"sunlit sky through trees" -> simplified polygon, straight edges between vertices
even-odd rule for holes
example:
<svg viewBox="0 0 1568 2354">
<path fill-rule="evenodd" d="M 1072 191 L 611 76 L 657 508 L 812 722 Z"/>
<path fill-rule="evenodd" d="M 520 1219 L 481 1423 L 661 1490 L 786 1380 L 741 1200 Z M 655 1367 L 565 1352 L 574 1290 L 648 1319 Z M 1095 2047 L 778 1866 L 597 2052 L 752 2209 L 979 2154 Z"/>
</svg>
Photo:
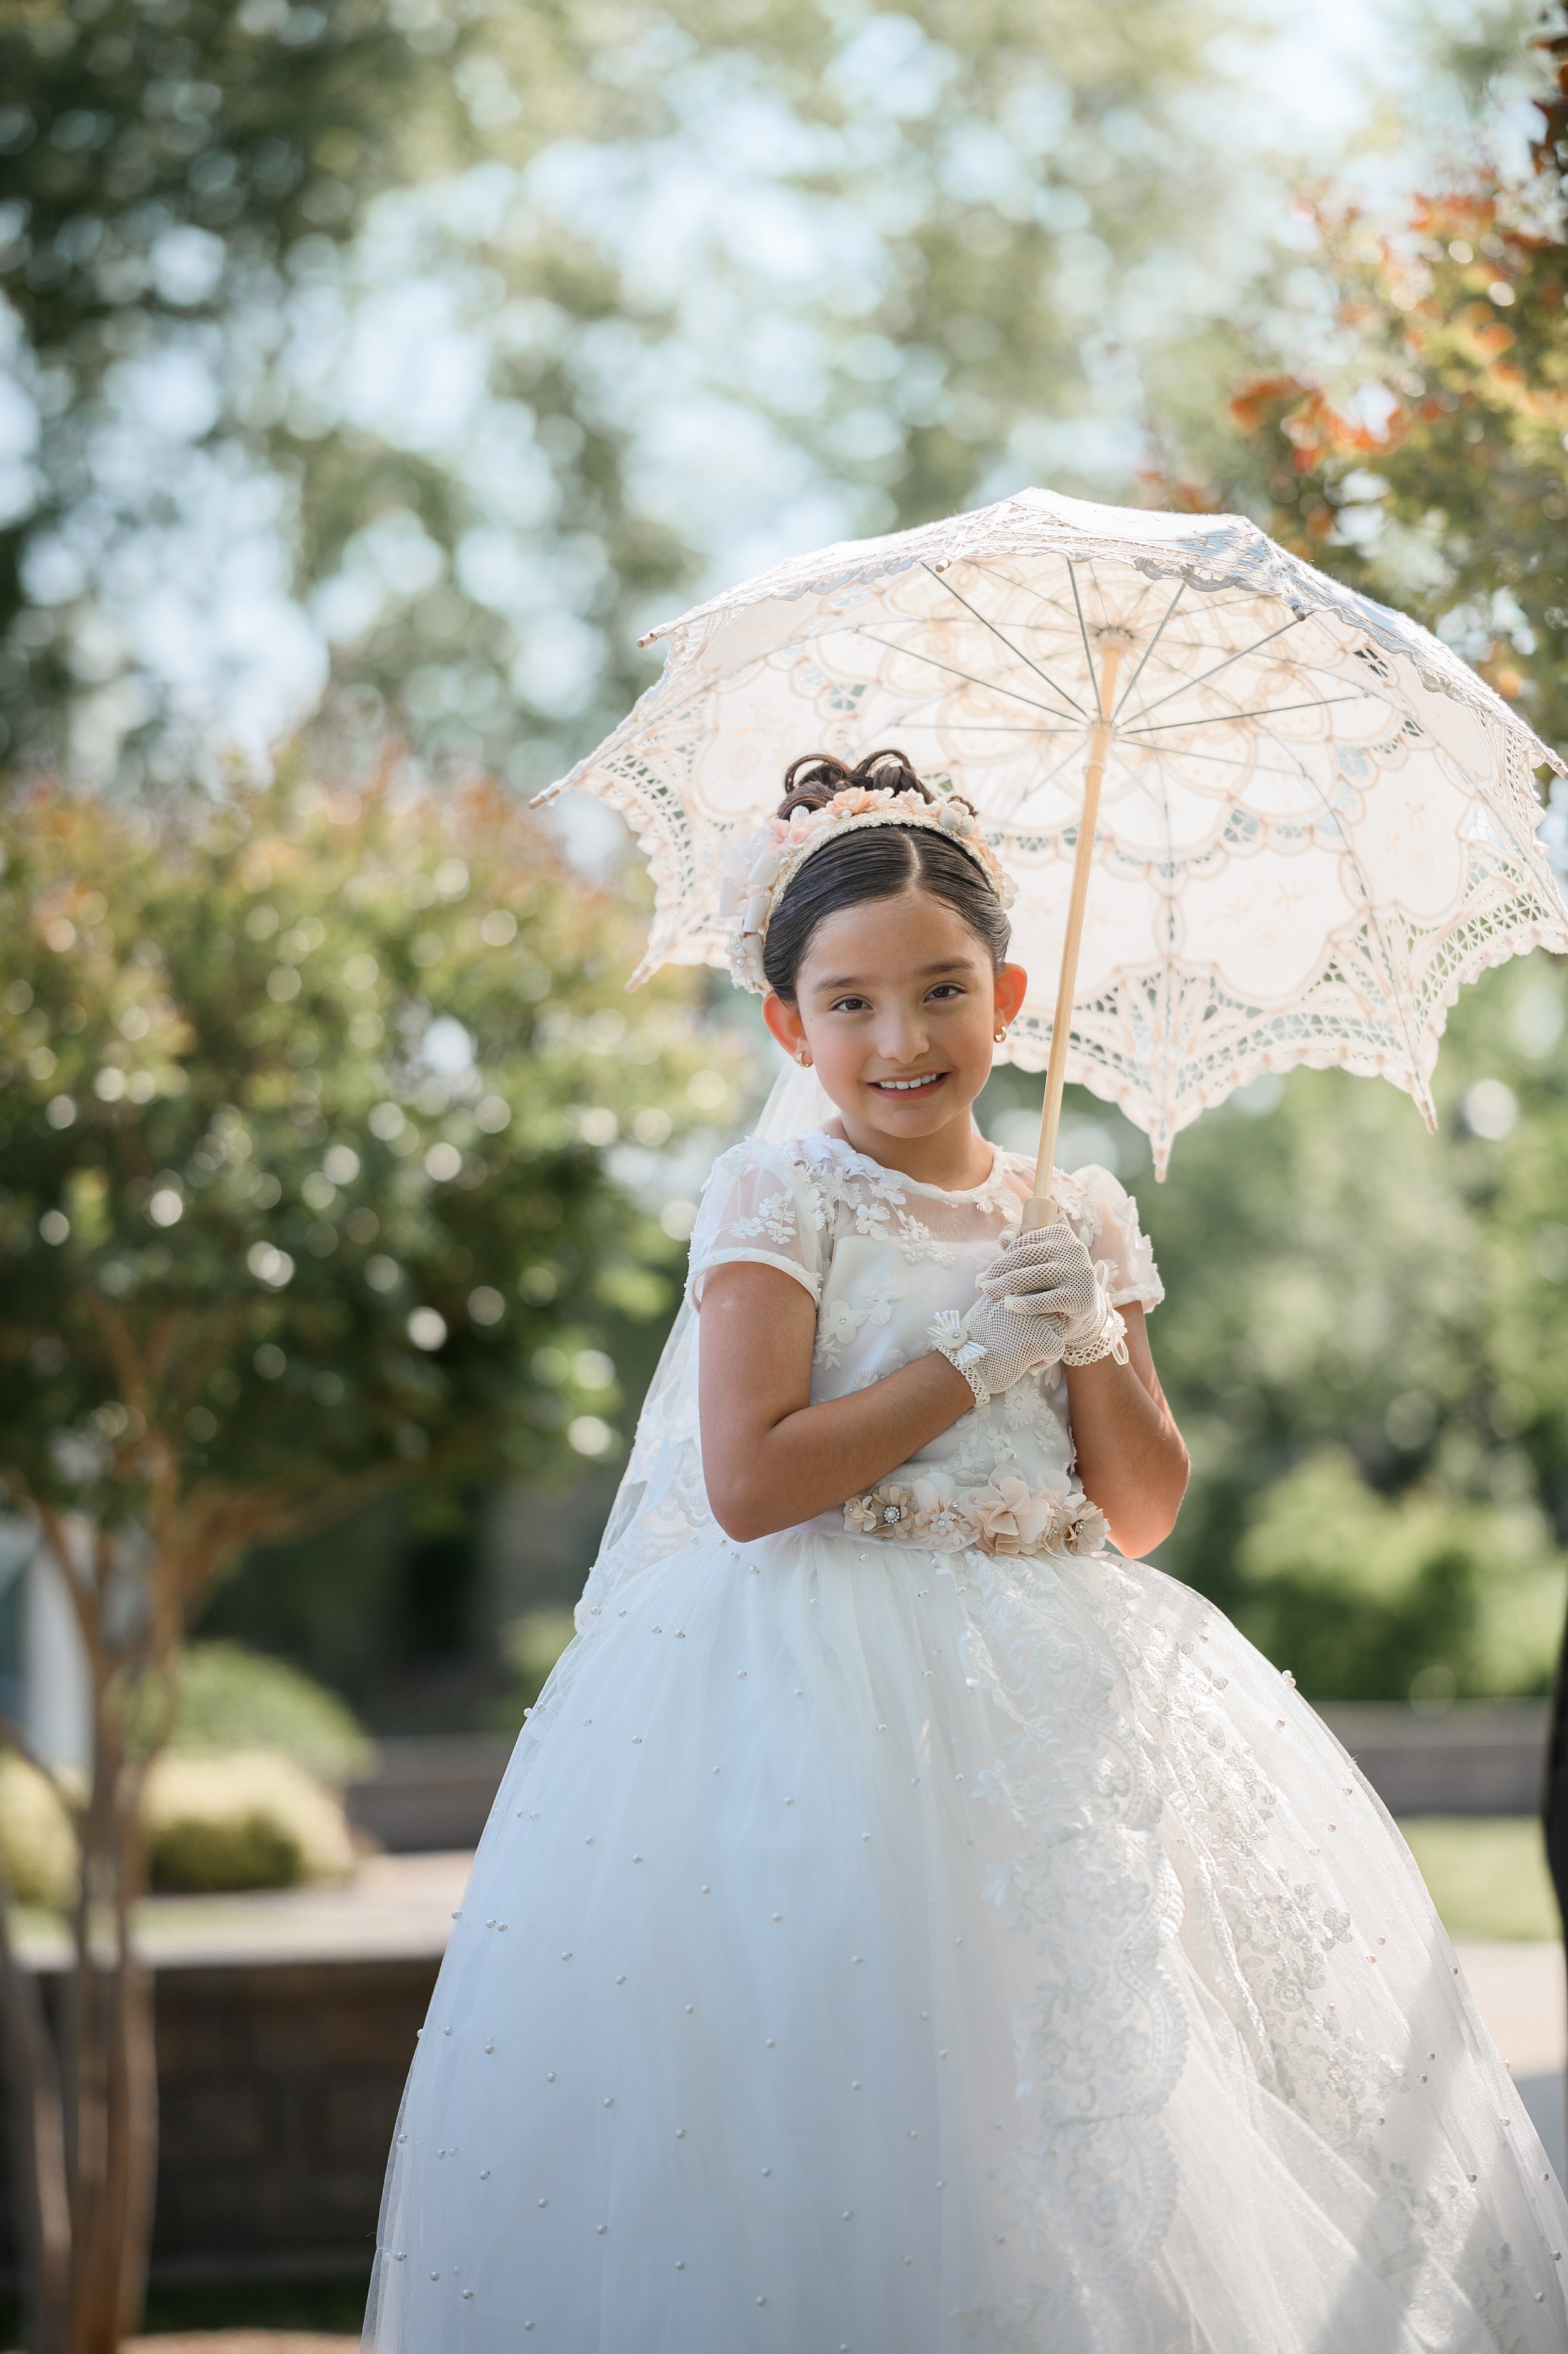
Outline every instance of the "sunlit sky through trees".
<svg viewBox="0 0 1568 2354">
<path fill-rule="evenodd" d="M 1135 495 L 1139 469 L 1218 431 L 1240 336 L 1312 335 L 1314 230 L 1296 199 L 1308 187 L 1396 213 L 1408 191 L 1461 172 L 1479 134 L 1506 169 L 1528 140 L 1527 6 L 1507 0 L 1333 0 L 1305 13 L 1277 0 L 1058 1 L 1048 14 L 927 5 L 909 14 L 781 0 L 636 12 L 461 11 L 405 0 L 391 11 L 431 89 L 383 141 L 379 175 L 322 161 L 268 249 L 185 221 L 148 234 L 137 332 L 122 310 L 86 367 L 38 348 L 0 307 L 0 522 L 15 531 L 19 596 L 6 684 L 13 758 L 132 782 L 220 770 L 309 717 L 334 674 L 429 754 L 533 788 L 585 748 L 652 673 L 630 650 L 638 631 L 707 589 L 827 539 L 895 527 L 1037 481 L 1105 498 Z M 217 189 L 237 101 L 214 86 L 205 171 Z M 293 39 L 284 0 L 249 0 L 236 20 L 251 35 Z"/>
</svg>

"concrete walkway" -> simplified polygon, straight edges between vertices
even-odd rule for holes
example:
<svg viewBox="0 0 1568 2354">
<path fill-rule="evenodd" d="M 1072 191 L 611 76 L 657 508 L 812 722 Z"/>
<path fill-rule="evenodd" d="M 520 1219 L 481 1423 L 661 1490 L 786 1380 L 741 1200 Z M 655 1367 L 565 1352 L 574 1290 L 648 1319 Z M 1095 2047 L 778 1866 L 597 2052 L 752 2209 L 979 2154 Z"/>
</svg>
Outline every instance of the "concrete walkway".
<svg viewBox="0 0 1568 2354">
<path fill-rule="evenodd" d="M 175 2332 L 124 2341 L 120 2354 L 348 2354 L 361 2344 L 357 2336 L 270 2331 L 249 2328 L 226 2331 Z"/>
<path fill-rule="evenodd" d="M 1456 1950 L 1487 2027 L 1510 2069 L 1560 2180 L 1565 2180 L 1565 2063 L 1568 2060 L 1568 1999 L 1563 1946 L 1556 1944 L 1462 1944 Z"/>
</svg>

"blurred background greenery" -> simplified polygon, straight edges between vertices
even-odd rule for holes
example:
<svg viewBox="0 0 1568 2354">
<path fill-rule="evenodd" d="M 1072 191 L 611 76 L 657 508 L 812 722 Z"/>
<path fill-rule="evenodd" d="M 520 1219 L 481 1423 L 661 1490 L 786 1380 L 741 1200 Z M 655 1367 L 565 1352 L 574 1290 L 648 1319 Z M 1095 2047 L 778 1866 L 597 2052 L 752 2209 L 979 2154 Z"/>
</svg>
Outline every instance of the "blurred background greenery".
<svg viewBox="0 0 1568 2354">
<path fill-rule="evenodd" d="M 268 1663 L 290 1662 L 377 1732 L 514 1725 L 561 1643 L 668 1317 L 701 1176 L 765 1082 L 749 1013 L 706 976 L 626 1004 L 642 884 L 616 821 L 572 808 L 488 856 L 483 812 L 559 773 L 652 677 L 637 633 L 704 588 L 836 535 L 895 528 L 1035 480 L 1095 496 L 1244 507 L 1322 565 L 1437 626 L 1559 745 L 1568 740 L 1560 549 L 1568 496 L 1562 8 L 1513 0 L 1298 12 L 1255 0 L 926 0 L 895 10 L 855 0 L 0 0 L 0 705 L 13 928 L 0 957 L 0 1225 L 25 1300 L 4 1365 L 23 1472 L 103 1500 L 141 1438 L 94 1308 L 209 1317 L 163 1426 L 188 1477 L 252 1498 L 290 1469 L 301 1511 L 261 1529 L 205 1603 L 176 1739 L 207 1720 L 337 1779 L 348 1754 Z M 1152 1333 L 1195 1470 L 1166 1565 L 1214 1596 L 1315 1697 L 1447 1702 L 1546 1690 L 1568 1589 L 1566 979 L 1539 956 L 1468 991 L 1443 1055 L 1436 1143 L 1401 1096 L 1321 1072 L 1260 1081 L 1181 1139 L 1166 1186 L 1119 1116 L 1075 1094 L 1064 1157 L 1107 1161 L 1136 1190 L 1171 1293 Z M 1039 1083 L 999 1073 L 981 1108 L 990 1133 L 1022 1142 Z M 0 1678 L 18 1672 L 17 1577 L 0 1592 Z"/>
<path fill-rule="evenodd" d="M 562 1649 L 673 1305 L 702 1180 L 768 1080 L 756 1011 L 713 974 L 673 974 L 628 1001 L 648 899 L 641 858 L 599 805 L 520 806 L 591 746 L 656 673 L 638 636 L 688 601 L 789 554 L 1045 484 L 1093 498 L 1246 511 L 1297 552 L 1433 626 L 1567 755 L 1568 7 L 1563 0 L 0 0 L 0 1712 L 21 1715 L 57 1777 L 0 1757 L 0 1865 L 26 1906 L 66 1905 L 78 1878 L 166 1897 L 345 1879 L 363 1848 L 342 1802 L 378 1735 L 510 1734 Z M 1327 1071 L 1258 1080 L 1181 1137 L 1166 1185 L 1119 1115 L 1072 1090 L 1062 1158 L 1108 1163 L 1135 1191 L 1168 1288 L 1153 1346 L 1193 1456 L 1193 1486 L 1161 1563 L 1219 1602 L 1310 1697 L 1424 1712 L 1549 1690 L 1568 1583 L 1568 970 L 1540 955 L 1489 974 L 1453 1012 L 1431 1140 L 1404 1096 Z M 1535 1824 L 1436 1817 L 1406 1826 L 1444 1918 L 1457 1935 L 1542 1940 L 1557 1928 Z M 151 2323 L 358 2321 L 353 2286 L 159 2292 Z M 999 1071 L 980 1107 L 989 1135 L 1032 1147 L 1040 1082 Z M 44 1515 L 89 1596 L 75 1633 L 34 1552 Z M 1568 797 L 1555 789 L 1545 836 L 1568 873 Z"/>
</svg>

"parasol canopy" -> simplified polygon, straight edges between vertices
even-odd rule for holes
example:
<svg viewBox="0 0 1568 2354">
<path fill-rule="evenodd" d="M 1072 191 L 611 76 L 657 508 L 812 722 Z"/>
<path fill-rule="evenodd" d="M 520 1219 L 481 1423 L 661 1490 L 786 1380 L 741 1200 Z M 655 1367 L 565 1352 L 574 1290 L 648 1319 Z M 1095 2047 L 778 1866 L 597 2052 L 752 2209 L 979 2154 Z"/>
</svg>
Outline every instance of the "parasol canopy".
<svg viewBox="0 0 1568 2354">
<path fill-rule="evenodd" d="M 641 979 L 665 962 L 726 962 L 720 892 L 733 846 L 776 807 L 788 762 L 820 748 L 847 759 L 896 745 L 931 785 L 965 793 L 1018 884 L 1012 947 L 1032 984 L 1005 1050 L 1023 1068 L 1043 1068 L 1050 1055 L 1075 867 L 1086 892 L 1075 972 L 1065 975 L 1072 1016 L 1053 1060 L 1148 1132 L 1161 1174 L 1178 1130 L 1254 1076 L 1302 1064 L 1380 1075 L 1408 1091 L 1433 1125 L 1429 1081 L 1448 1006 L 1480 970 L 1537 946 L 1568 950 L 1568 913 L 1536 832 L 1542 812 L 1532 770 L 1563 764 L 1455 652 L 1406 617 L 1347 589 L 1280 548 L 1245 517 L 1118 509 L 1031 489 L 985 508 L 891 536 L 842 544 L 781 565 L 652 632 L 666 667 L 620 727 L 556 786 L 592 793 L 626 814 L 650 862 L 657 903 Z"/>
</svg>

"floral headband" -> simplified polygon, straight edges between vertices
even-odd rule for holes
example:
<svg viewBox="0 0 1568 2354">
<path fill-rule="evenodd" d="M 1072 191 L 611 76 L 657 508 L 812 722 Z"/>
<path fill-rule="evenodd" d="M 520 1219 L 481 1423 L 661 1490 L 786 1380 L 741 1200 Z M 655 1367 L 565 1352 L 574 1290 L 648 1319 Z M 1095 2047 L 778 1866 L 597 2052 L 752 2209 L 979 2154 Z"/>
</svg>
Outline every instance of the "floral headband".
<svg viewBox="0 0 1568 2354">
<path fill-rule="evenodd" d="M 772 914 L 801 865 L 813 852 L 845 832 L 883 825 L 914 826 L 941 833 L 959 844 L 980 869 L 1005 909 L 1012 904 L 1017 887 L 980 832 L 974 812 L 955 799 L 928 804 L 888 787 L 846 786 L 818 810 L 796 809 L 788 819 L 770 817 L 738 850 L 726 882 L 720 911 L 732 918 L 728 941 L 729 970 L 736 985 L 761 995 L 769 988 L 763 970 L 763 951 Z"/>
</svg>

